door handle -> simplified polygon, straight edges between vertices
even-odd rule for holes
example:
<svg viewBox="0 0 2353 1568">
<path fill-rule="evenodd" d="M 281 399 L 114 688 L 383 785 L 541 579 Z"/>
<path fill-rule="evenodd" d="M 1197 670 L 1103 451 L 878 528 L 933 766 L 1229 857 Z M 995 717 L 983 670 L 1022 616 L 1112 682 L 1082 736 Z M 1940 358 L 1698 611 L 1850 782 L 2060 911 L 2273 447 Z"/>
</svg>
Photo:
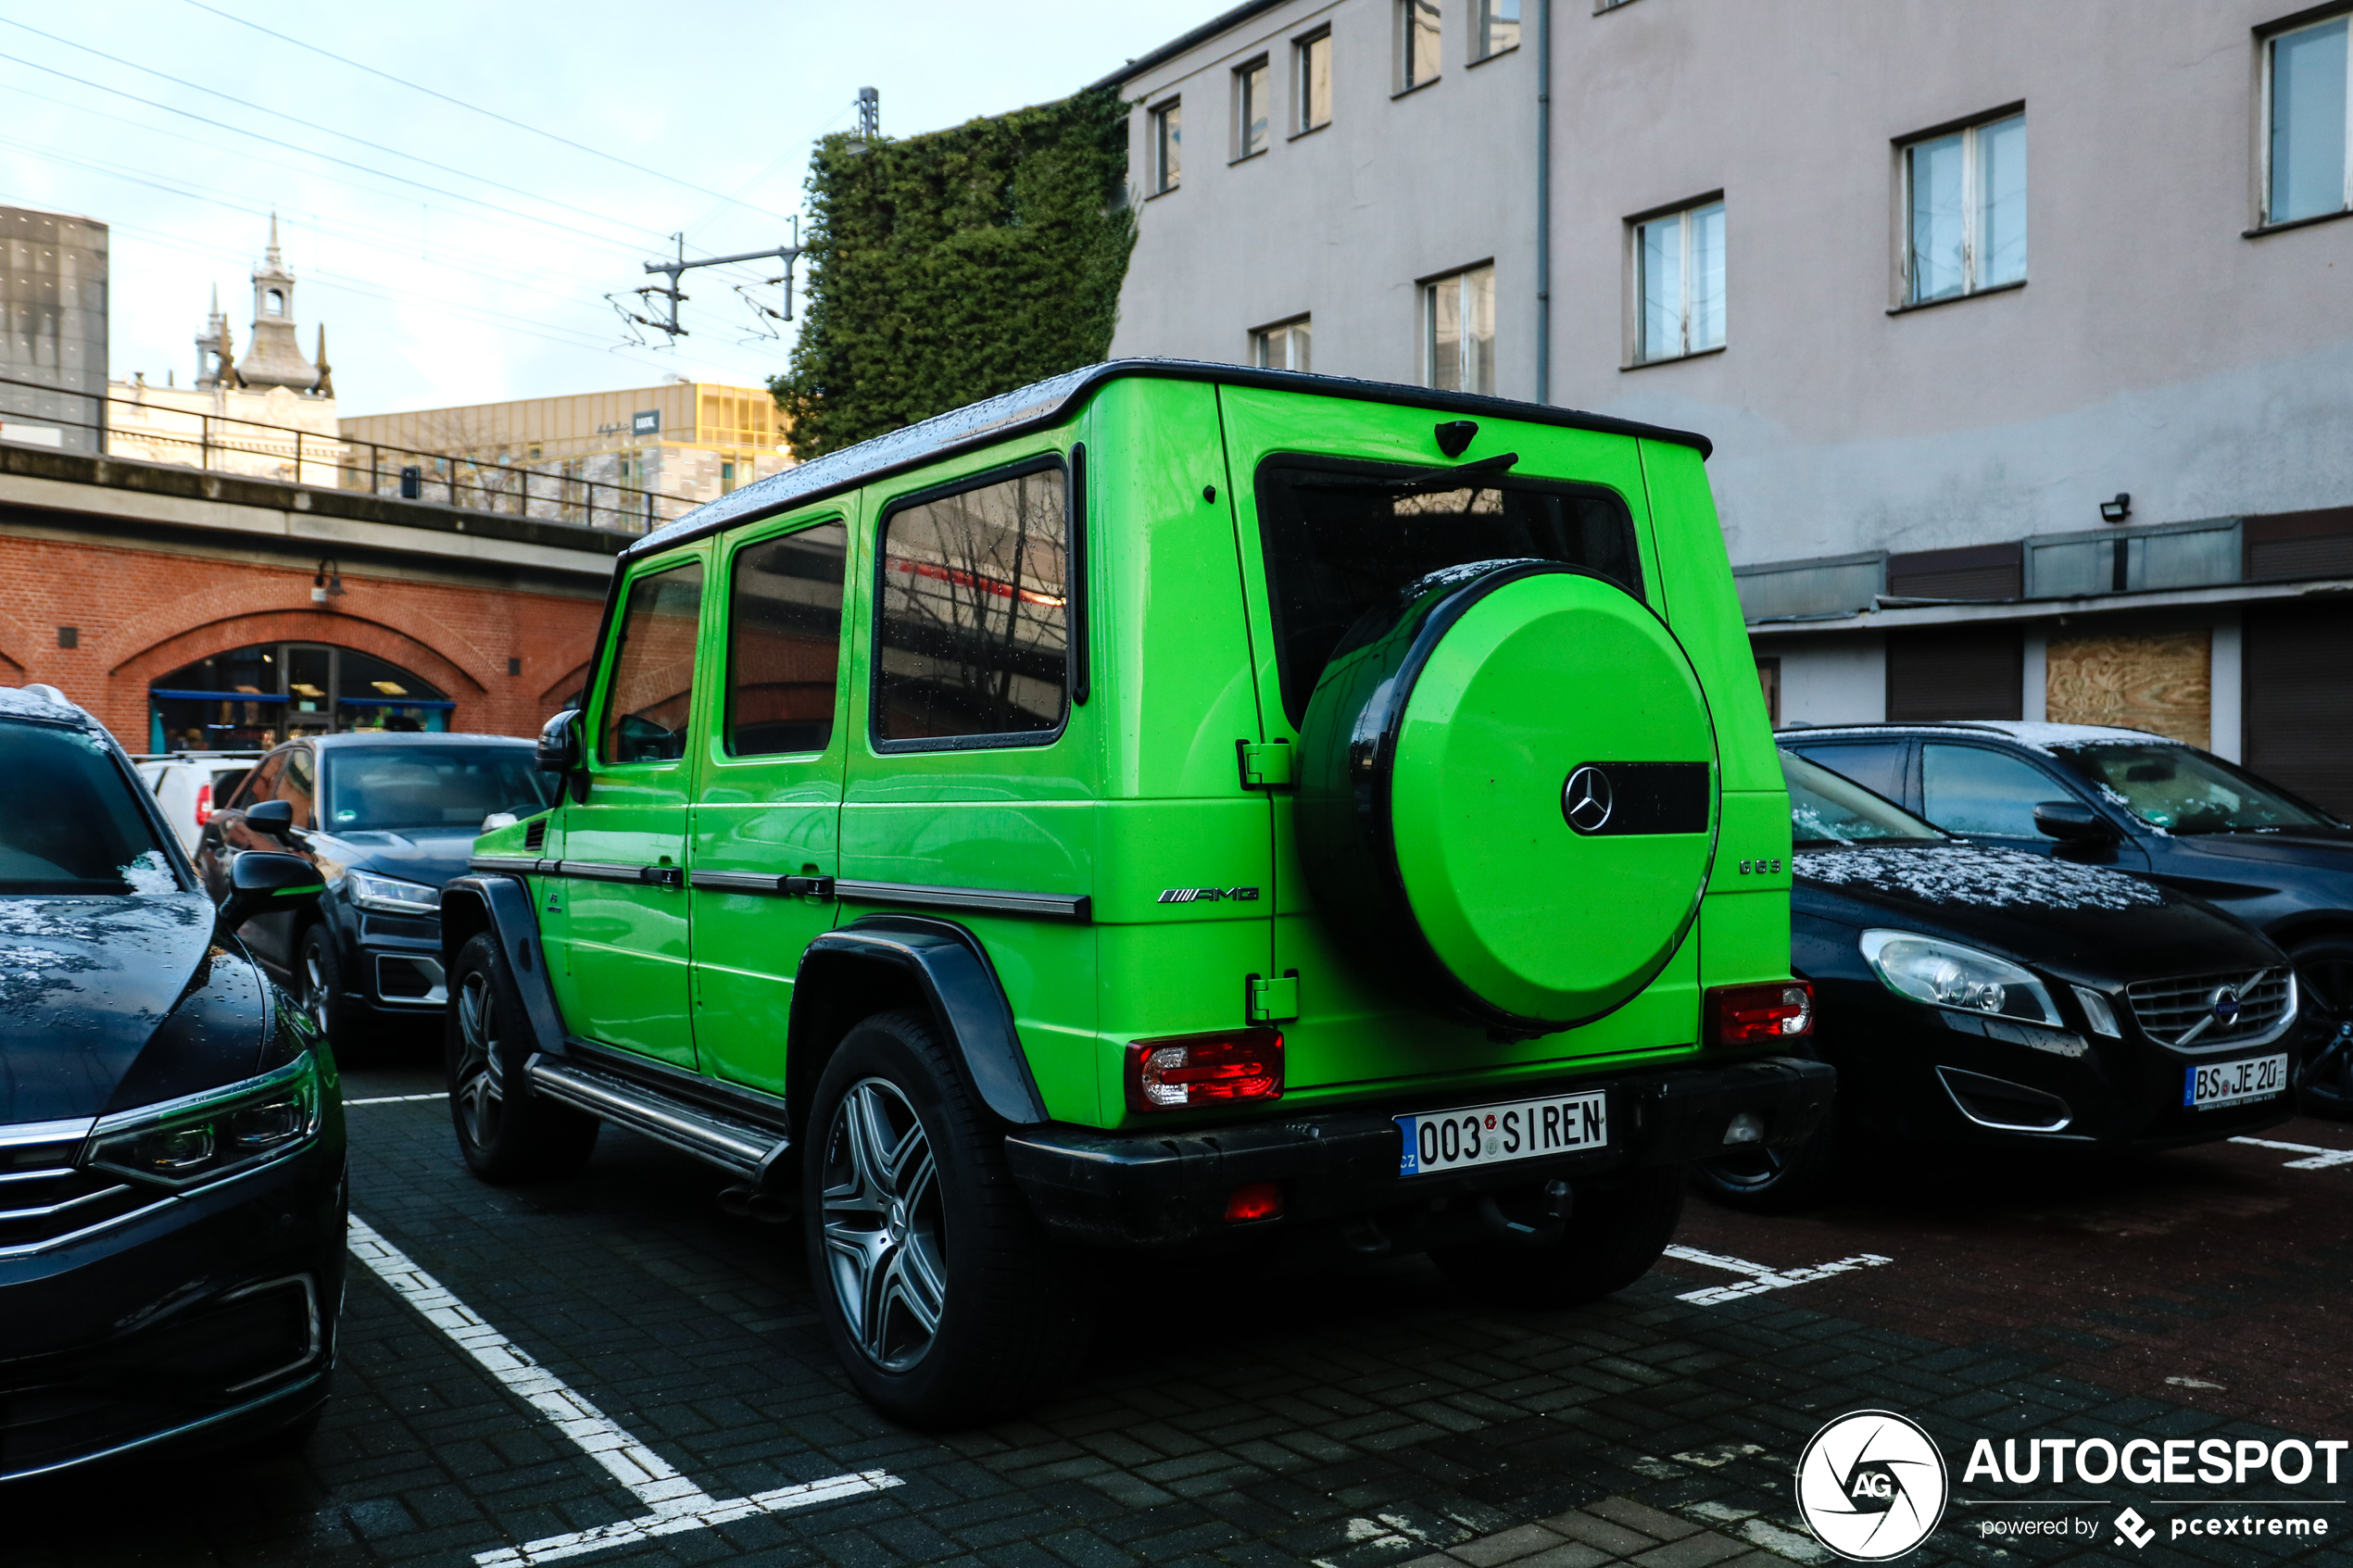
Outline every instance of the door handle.
<svg viewBox="0 0 2353 1568">
<path fill-rule="evenodd" d="M 675 866 L 650 865 L 640 868 L 640 877 L 645 882 L 666 887 L 683 887 L 686 883 L 686 874 L 683 869 Z"/>
<path fill-rule="evenodd" d="M 830 898 L 834 896 L 835 879 L 829 876 L 785 876 L 781 882 L 781 891 L 789 896 L 812 896 L 822 898 Z"/>
</svg>

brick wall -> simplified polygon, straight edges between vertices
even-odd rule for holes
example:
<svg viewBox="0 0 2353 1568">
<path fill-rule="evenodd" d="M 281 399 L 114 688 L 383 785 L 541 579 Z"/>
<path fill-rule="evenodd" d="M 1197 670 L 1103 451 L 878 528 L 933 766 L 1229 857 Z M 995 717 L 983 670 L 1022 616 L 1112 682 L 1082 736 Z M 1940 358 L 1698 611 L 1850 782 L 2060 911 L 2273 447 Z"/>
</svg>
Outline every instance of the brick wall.
<svg viewBox="0 0 2353 1568">
<path fill-rule="evenodd" d="M 95 713 L 129 749 L 144 752 L 149 746 L 147 688 L 152 681 L 193 660 L 251 644 L 288 639 L 331 644 L 375 654 L 436 684 L 455 702 L 451 729 L 528 735 L 578 684 L 597 629 L 601 605 L 588 598 L 370 576 L 365 571 L 343 570 L 344 595 L 317 605 L 310 571 L 185 556 L 162 550 L 0 535 L 0 684 L 51 684 Z M 73 627 L 73 646 L 60 646 L 62 627 Z"/>
</svg>

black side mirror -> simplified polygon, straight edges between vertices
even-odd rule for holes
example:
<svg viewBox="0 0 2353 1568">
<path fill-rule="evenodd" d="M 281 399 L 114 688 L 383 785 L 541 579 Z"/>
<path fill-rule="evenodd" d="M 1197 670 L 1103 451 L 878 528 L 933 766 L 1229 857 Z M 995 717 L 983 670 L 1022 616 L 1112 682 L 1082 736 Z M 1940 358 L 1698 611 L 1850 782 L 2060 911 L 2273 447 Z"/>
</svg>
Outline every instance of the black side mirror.
<svg viewBox="0 0 2353 1568">
<path fill-rule="evenodd" d="M 583 757 L 579 723 L 581 716 L 578 709 L 566 709 L 548 720 L 540 733 L 536 746 L 536 763 L 541 771 L 567 773 L 582 765 Z"/>
<path fill-rule="evenodd" d="M 231 871 L 231 891 L 219 907 L 216 929 L 224 935 L 237 930 L 255 916 L 275 909 L 295 908 L 316 899 L 325 890 L 318 868 L 297 856 L 272 852 L 248 851 L 236 857 Z M 263 803 L 283 807 L 283 802 Z"/>
<path fill-rule="evenodd" d="M 288 839 L 293 830 L 293 809 L 290 802 L 279 798 L 256 803 L 245 810 L 245 821 L 251 829 L 283 842 Z"/>
<path fill-rule="evenodd" d="M 2063 843 L 2084 844 L 2112 843 L 2116 835 L 2108 824 L 2088 807 L 2077 801 L 2045 801 L 2035 805 L 2033 822 L 2038 833 Z"/>
</svg>

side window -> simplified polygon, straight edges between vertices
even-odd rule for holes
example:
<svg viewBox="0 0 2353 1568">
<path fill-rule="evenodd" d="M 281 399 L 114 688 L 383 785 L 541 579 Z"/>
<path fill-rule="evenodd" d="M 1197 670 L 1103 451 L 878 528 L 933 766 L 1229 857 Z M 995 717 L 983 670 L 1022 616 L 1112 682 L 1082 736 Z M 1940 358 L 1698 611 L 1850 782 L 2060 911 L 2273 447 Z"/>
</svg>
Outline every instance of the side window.
<svg viewBox="0 0 2353 1568">
<path fill-rule="evenodd" d="M 1014 743 L 1051 736 L 1062 724 L 1068 685 L 1069 613 L 1066 575 L 1068 521 L 1065 474 L 1058 467 L 1024 473 L 900 508 L 886 517 L 881 533 L 874 728 L 877 743 Z"/>
<path fill-rule="evenodd" d="M 2011 756 L 1982 747 L 1930 743 L 1923 746 L 1924 815 L 1939 826 L 1958 834 L 2039 838 L 2032 815 L 2038 801 L 2073 797 L 2070 792 L 2031 764 Z"/>
<path fill-rule="evenodd" d="M 746 547 L 735 555 L 730 590 L 724 739 L 728 754 L 740 757 L 823 752 L 829 745 L 836 715 L 847 540 L 846 525 L 833 521 Z"/>
<path fill-rule="evenodd" d="M 697 632 L 705 570 L 698 560 L 639 577 L 630 585 L 620 623 L 619 641 L 607 679 L 599 757 L 609 764 L 673 760 L 683 757 L 690 714 Z"/>
<path fill-rule="evenodd" d="M 252 769 L 245 776 L 232 804 L 241 809 L 258 802 L 274 798 L 277 779 L 288 754 L 280 753 L 266 759 Z"/>
<path fill-rule="evenodd" d="M 292 826 L 305 830 L 311 826 L 315 794 L 314 778 L 314 755 L 308 746 L 300 746 L 286 754 L 283 770 L 278 780 L 277 797 L 289 802 L 292 808 Z"/>
<path fill-rule="evenodd" d="M 1808 759 L 1832 771 L 1899 804 L 1905 797 L 1903 771 L 1907 751 L 1906 742 L 1851 744 L 1795 745 L 1791 747 Z"/>
</svg>

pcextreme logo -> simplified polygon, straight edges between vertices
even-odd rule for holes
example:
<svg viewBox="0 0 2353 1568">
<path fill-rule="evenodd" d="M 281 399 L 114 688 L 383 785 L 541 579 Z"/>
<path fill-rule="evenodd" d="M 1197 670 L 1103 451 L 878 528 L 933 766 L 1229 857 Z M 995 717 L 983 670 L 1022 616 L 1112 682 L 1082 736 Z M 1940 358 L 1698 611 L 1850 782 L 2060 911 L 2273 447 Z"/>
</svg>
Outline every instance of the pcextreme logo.
<svg viewBox="0 0 2353 1568">
<path fill-rule="evenodd" d="M 1862 1411 L 1841 1416 L 1818 1431 L 1802 1454 L 1796 1473 L 1796 1501 L 1801 1515 L 1821 1543 L 1841 1557 L 1858 1562 L 1883 1562 L 1902 1555 L 1923 1542 L 1943 1518 L 1949 1494 L 1949 1479 L 1942 1455 L 1927 1433 L 1907 1418 L 1884 1411 Z"/>
</svg>

